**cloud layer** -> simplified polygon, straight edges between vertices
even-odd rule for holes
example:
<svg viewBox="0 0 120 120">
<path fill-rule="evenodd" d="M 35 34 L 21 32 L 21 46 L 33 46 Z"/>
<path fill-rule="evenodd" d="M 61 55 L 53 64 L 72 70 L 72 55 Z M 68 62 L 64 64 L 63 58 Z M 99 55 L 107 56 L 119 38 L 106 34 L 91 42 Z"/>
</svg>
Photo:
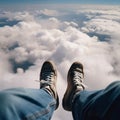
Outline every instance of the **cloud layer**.
<svg viewBox="0 0 120 120">
<path fill-rule="evenodd" d="M 83 7 L 79 6 L 72 9 L 65 10 L 61 9 L 44 9 L 32 11 L 16 12 L 4 11 L 0 11 L 0 67 L 0 89 L 12 88 L 13 87 L 18 87 L 39 88 L 39 83 L 35 81 L 39 79 L 39 74 L 41 66 L 44 61 L 48 59 L 52 59 L 55 63 L 57 67 L 58 71 L 58 91 L 60 95 L 61 99 L 66 89 L 66 80 L 67 72 L 69 68 L 74 61 L 78 61 L 82 62 L 84 66 L 85 76 L 85 83 L 90 90 L 103 88 L 110 83 L 120 78 L 120 53 L 119 55 L 120 47 L 120 15 L 119 6 L 112 7 L 108 6 L 98 6 L 100 7 L 93 6 L 89 6 Z M 66 111 L 64 113 L 61 107 L 55 114 L 53 118 L 54 120 L 67 119 L 71 119 L 71 116 L 66 115 Z M 61 91 L 61 85 L 63 89 Z"/>
</svg>

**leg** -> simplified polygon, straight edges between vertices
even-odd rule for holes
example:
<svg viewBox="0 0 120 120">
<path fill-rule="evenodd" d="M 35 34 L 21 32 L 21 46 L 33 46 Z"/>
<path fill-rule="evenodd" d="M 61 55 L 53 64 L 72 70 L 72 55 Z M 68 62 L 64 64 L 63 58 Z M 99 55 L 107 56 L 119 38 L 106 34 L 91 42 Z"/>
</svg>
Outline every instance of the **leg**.
<svg viewBox="0 0 120 120">
<path fill-rule="evenodd" d="M 57 109 L 59 104 L 59 100 L 56 88 L 57 77 L 57 73 L 54 64 L 50 61 L 46 61 L 43 65 L 40 74 L 40 90 L 36 89 L 11 89 L 3 91 L 0 92 L 0 120 L 48 120 L 50 119 L 52 115 L 54 110 Z"/>
<path fill-rule="evenodd" d="M 77 62 L 76 62 L 74 63 L 73 63 L 68 72 L 67 80 L 68 84 L 66 91 L 64 95 L 63 102 L 63 108 L 68 111 L 72 111 L 73 117 L 76 120 L 119 120 L 120 118 L 119 112 L 120 106 L 120 81 L 115 82 L 109 85 L 106 89 L 97 91 L 86 91 L 83 83 L 84 74 L 83 70 L 83 66 L 81 63 Z"/>
<path fill-rule="evenodd" d="M 72 111 L 74 119 L 77 120 L 81 119 L 82 120 L 89 120 L 93 119 L 100 120 L 119 120 L 120 118 L 119 112 L 120 106 L 120 80 L 109 85 L 106 89 L 98 91 L 85 91 L 85 90 L 80 92 L 76 97 L 74 101 Z"/>
<path fill-rule="evenodd" d="M 19 88 L 21 89 L 16 88 L 18 89 L 11 89 L 3 91 L 0 92 L 0 103 L 1 101 L 0 108 L 0 120 L 33 120 L 49 120 L 51 117 L 56 106 L 56 100 L 44 90 L 34 89 L 27 89 Z"/>
</svg>

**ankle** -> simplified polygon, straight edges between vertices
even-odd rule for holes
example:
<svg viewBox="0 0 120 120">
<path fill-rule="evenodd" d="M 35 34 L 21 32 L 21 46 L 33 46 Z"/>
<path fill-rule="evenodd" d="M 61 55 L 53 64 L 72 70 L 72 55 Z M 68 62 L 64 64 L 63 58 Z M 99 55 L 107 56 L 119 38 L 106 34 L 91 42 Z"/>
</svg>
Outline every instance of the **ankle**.
<svg viewBox="0 0 120 120">
<path fill-rule="evenodd" d="M 84 89 L 86 89 L 81 86 L 78 87 L 80 88 L 76 88 L 76 89 L 71 101 L 73 101 L 70 103 L 73 103 L 76 98 L 80 93 L 80 92 L 84 90 Z"/>
<path fill-rule="evenodd" d="M 43 88 L 48 94 L 54 98 L 55 98 L 55 93 L 54 92 L 50 86 L 47 86 Z"/>
</svg>

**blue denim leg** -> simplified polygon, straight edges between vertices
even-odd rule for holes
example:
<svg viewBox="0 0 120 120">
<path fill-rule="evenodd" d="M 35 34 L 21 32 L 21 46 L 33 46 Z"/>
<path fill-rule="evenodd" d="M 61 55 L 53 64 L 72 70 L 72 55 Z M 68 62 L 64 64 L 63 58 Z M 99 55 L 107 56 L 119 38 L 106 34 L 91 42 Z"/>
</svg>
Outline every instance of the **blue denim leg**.
<svg viewBox="0 0 120 120">
<path fill-rule="evenodd" d="M 72 110 L 72 112 L 74 120 L 120 120 L 120 112 L 119 114 L 120 108 L 120 81 L 116 81 L 111 84 L 105 89 L 97 91 L 85 91 L 85 90 L 80 92 L 76 97 L 73 103 Z"/>
<path fill-rule="evenodd" d="M 55 108 L 56 104 L 56 100 L 51 96 L 44 90 L 40 89 L 29 89 L 18 88 L 14 89 L 10 89 L 6 90 L 0 92 L 0 120 L 49 120 L 51 117 Z"/>
</svg>

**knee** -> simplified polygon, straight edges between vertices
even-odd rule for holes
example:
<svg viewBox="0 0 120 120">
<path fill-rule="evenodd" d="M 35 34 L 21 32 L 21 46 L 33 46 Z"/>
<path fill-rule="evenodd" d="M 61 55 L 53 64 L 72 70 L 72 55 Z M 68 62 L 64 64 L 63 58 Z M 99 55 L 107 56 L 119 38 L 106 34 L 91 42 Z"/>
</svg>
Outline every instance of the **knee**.
<svg viewBox="0 0 120 120">
<path fill-rule="evenodd" d="M 112 83 L 104 90 L 106 91 L 110 91 L 115 93 L 120 94 L 120 81 L 116 81 Z"/>
<path fill-rule="evenodd" d="M 0 101 L 1 105 L 0 103 L 0 108 L 5 110 L 6 109 L 10 107 L 12 104 L 13 106 L 14 101 L 12 100 L 14 100 L 14 96 L 5 92 L 1 92 L 0 95 Z"/>
<path fill-rule="evenodd" d="M 116 82 L 112 82 L 107 88 L 116 88 L 120 89 L 120 81 L 114 81 Z"/>
</svg>

